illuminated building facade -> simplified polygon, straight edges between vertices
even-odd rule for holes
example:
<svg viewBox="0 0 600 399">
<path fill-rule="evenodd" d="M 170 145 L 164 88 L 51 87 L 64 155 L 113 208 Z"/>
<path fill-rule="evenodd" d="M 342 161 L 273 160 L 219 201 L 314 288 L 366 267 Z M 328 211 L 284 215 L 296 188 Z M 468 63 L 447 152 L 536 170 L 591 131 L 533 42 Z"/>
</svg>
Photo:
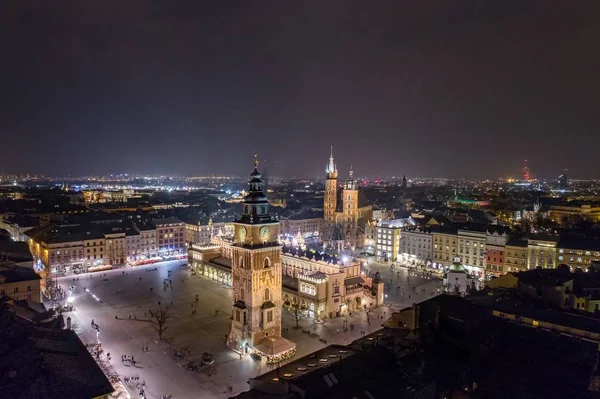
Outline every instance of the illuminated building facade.
<svg viewBox="0 0 600 399">
<path fill-rule="evenodd" d="M 291 218 L 283 220 L 280 220 L 280 234 L 285 237 L 290 237 L 295 236 L 298 234 L 305 238 L 312 237 L 318 237 L 323 227 L 324 219 L 320 217 L 315 217 L 313 218 L 305 218 L 299 219 Z"/>
<path fill-rule="evenodd" d="M 250 176 L 249 190 L 243 202 L 243 215 L 234 223 L 235 227 L 234 243 L 231 247 L 231 265 L 233 300 L 231 329 L 227 339 L 228 347 L 242 352 L 252 350 L 267 356 L 267 361 L 271 362 L 294 353 L 295 345 L 281 336 L 282 277 L 281 268 L 281 246 L 278 241 L 279 221 L 268 213 L 269 205 L 267 197 L 263 191 L 263 183 L 258 168 L 258 162 L 255 156 L 254 169 Z"/>
<path fill-rule="evenodd" d="M 176 254 L 184 251 L 185 248 L 184 237 L 185 224 L 181 220 L 172 217 L 168 218 L 157 218 L 152 220 L 152 224 L 156 227 L 156 233 L 159 251 L 159 254 L 169 255 L 170 254 Z"/>
<path fill-rule="evenodd" d="M 405 219 L 383 220 L 368 223 L 375 225 L 374 233 L 375 241 L 375 255 L 380 259 L 385 260 L 389 260 L 393 262 L 400 260 L 401 248 L 401 241 L 402 229 L 408 226 L 413 226 L 417 223 L 411 218 L 403 218 Z"/>
<path fill-rule="evenodd" d="M 528 269 L 534 269 L 538 267 L 545 269 L 551 269 L 556 267 L 557 244 L 559 239 L 558 236 L 538 236 L 536 237 L 529 237 L 527 251 L 528 249 Z"/>
<path fill-rule="evenodd" d="M 433 241 L 431 229 L 427 226 L 405 226 L 401 232 L 400 245 L 400 260 L 403 264 L 412 265 L 428 265 L 432 263 L 433 259 Z"/>
<path fill-rule="evenodd" d="M 552 205 L 550 208 L 550 219 L 560 224 L 564 218 L 569 218 L 578 217 L 595 221 L 600 221 L 600 204 L 594 203 L 582 203 L 575 201 L 561 205 Z"/>
<path fill-rule="evenodd" d="M 563 264 L 568 265 L 572 271 L 579 269 L 586 271 L 592 266 L 592 263 L 600 261 L 600 244 L 598 240 L 590 239 L 583 239 L 561 238 L 557 246 L 556 254 L 557 258 L 555 264 L 558 268 L 558 265 Z"/>
<path fill-rule="evenodd" d="M 460 261 L 469 272 L 480 277 L 484 276 L 486 265 L 487 256 L 485 247 L 486 241 L 486 234 L 485 230 L 481 231 L 463 229 L 459 229 L 457 233 L 457 255 Z"/>
<path fill-rule="evenodd" d="M 458 240 L 456 235 L 457 229 L 452 226 L 443 226 L 435 225 L 431 227 L 432 231 L 433 249 L 433 261 L 434 267 L 441 268 L 439 267 L 445 268 L 450 266 L 455 260 L 458 251 L 457 244 Z"/>
<path fill-rule="evenodd" d="M 505 272 L 519 272 L 528 270 L 528 255 L 527 240 L 517 236 L 513 236 L 508 239 L 505 246 Z"/>
<path fill-rule="evenodd" d="M 506 272 L 505 268 L 506 250 L 506 245 L 508 237 L 505 233 L 491 232 L 487 231 L 486 235 L 485 250 L 487 259 L 486 266 L 486 274 L 497 276 Z"/>
<path fill-rule="evenodd" d="M 282 257 L 283 287 L 283 305 L 293 310 L 298 306 L 303 315 L 319 320 L 336 317 L 345 316 L 352 312 L 365 310 L 382 305 L 384 300 L 384 283 L 377 279 L 371 279 L 362 274 L 359 262 L 348 259 L 327 259 L 315 253 L 305 253 L 295 248 L 285 248 Z"/>
<path fill-rule="evenodd" d="M 357 182 L 355 181 L 352 168 L 350 168 L 349 177 L 344 183 L 342 190 L 338 190 L 338 171 L 331 151 L 329 162 L 326 167 L 326 174 L 324 198 L 324 219 L 328 224 L 329 228 L 328 237 L 325 238 L 331 241 L 339 241 L 343 243 L 343 247 L 349 249 L 363 248 L 365 244 L 365 238 L 364 227 L 367 221 L 370 221 L 372 217 L 372 207 L 366 200 L 363 193 L 359 192 Z"/>
</svg>

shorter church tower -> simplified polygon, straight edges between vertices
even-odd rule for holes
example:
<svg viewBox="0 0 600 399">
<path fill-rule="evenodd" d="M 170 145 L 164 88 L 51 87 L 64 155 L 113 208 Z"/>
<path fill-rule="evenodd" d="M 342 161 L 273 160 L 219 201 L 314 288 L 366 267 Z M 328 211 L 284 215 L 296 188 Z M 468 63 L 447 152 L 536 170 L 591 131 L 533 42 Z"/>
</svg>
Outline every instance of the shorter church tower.
<svg viewBox="0 0 600 399">
<path fill-rule="evenodd" d="M 343 202 L 343 222 L 342 224 L 343 228 L 344 240 L 346 244 L 352 247 L 356 247 L 357 243 L 359 214 L 358 209 L 358 191 L 356 182 L 354 179 L 352 166 L 349 172 L 349 177 L 345 183 L 342 196 Z"/>
</svg>

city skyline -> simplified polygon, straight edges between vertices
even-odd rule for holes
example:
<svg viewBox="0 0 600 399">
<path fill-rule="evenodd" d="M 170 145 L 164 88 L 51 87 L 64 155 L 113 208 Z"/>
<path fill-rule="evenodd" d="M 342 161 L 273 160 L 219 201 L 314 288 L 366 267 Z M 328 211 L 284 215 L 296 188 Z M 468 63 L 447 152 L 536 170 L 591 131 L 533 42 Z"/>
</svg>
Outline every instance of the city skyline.
<svg viewBox="0 0 600 399">
<path fill-rule="evenodd" d="M 123 4 L 90 1 L 83 4 L 33 5 L 11 0 L 2 5 L 0 43 L 7 55 L 1 67 L 5 87 L 0 96 L 1 138 L 7 149 L 0 160 L 0 172 L 63 175 L 129 173 L 179 175 L 244 175 L 253 150 L 258 150 L 270 175 L 312 178 L 322 176 L 332 142 L 341 177 L 352 164 L 358 176 L 426 176 L 478 178 L 519 177 L 524 159 L 528 159 L 533 175 L 549 178 L 568 170 L 573 177 L 598 178 L 594 150 L 599 144 L 597 106 L 598 78 L 597 42 L 600 7 L 594 3 L 555 1 L 492 1 L 475 5 L 466 1 L 451 5 L 401 2 L 387 4 L 328 2 L 316 8 L 306 3 L 214 4 L 168 4 L 139 1 Z"/>
</svg>

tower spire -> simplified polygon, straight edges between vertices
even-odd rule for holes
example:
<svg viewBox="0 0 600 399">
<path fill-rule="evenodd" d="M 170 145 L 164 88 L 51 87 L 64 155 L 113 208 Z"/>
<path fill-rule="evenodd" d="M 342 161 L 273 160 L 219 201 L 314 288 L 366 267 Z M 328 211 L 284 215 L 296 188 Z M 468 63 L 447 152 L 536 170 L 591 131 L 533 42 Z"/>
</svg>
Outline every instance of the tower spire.
<svg viewBox="0 0 600 399">
<path fill-rule="evenodd" d="M 333 174 L 337 175 L 337 170 L 336 166 L 334 162 L 333 151 L 333 146 L 331 146 L 330 149 L 331 150 L 330 155 L 329 162 L 326 166 L 325 170 L 328 176 L 329 176 L 334 179 Z"/>
<path fill-rule="evenodd" d="M 255 151 L 253 164 L 255 169 L 257 169 L 258 165 L 258 156 L 256 152 Z"/>
</svg>

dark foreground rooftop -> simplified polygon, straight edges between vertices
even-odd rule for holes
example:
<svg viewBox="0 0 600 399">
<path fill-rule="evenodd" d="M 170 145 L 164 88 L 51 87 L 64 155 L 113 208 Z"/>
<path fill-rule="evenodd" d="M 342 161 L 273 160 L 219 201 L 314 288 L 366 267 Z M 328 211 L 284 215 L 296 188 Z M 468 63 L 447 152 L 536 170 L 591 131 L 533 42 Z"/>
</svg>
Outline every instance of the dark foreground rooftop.
<svg viewBox="0 0 600 399">
<path fill-rule="evenodd" d="M 102 397 L 113 392 L 113 387 L 84 345 L 73 331 L 36 324 L 19 316 L 10 309 L 8 303 L 2 302 L 0 306 L 0 371 L 0 384 L 1 390 L 0 397 L 16 399 L 53 399 L 58 398 L 85 399 Z"/>
</svg>

